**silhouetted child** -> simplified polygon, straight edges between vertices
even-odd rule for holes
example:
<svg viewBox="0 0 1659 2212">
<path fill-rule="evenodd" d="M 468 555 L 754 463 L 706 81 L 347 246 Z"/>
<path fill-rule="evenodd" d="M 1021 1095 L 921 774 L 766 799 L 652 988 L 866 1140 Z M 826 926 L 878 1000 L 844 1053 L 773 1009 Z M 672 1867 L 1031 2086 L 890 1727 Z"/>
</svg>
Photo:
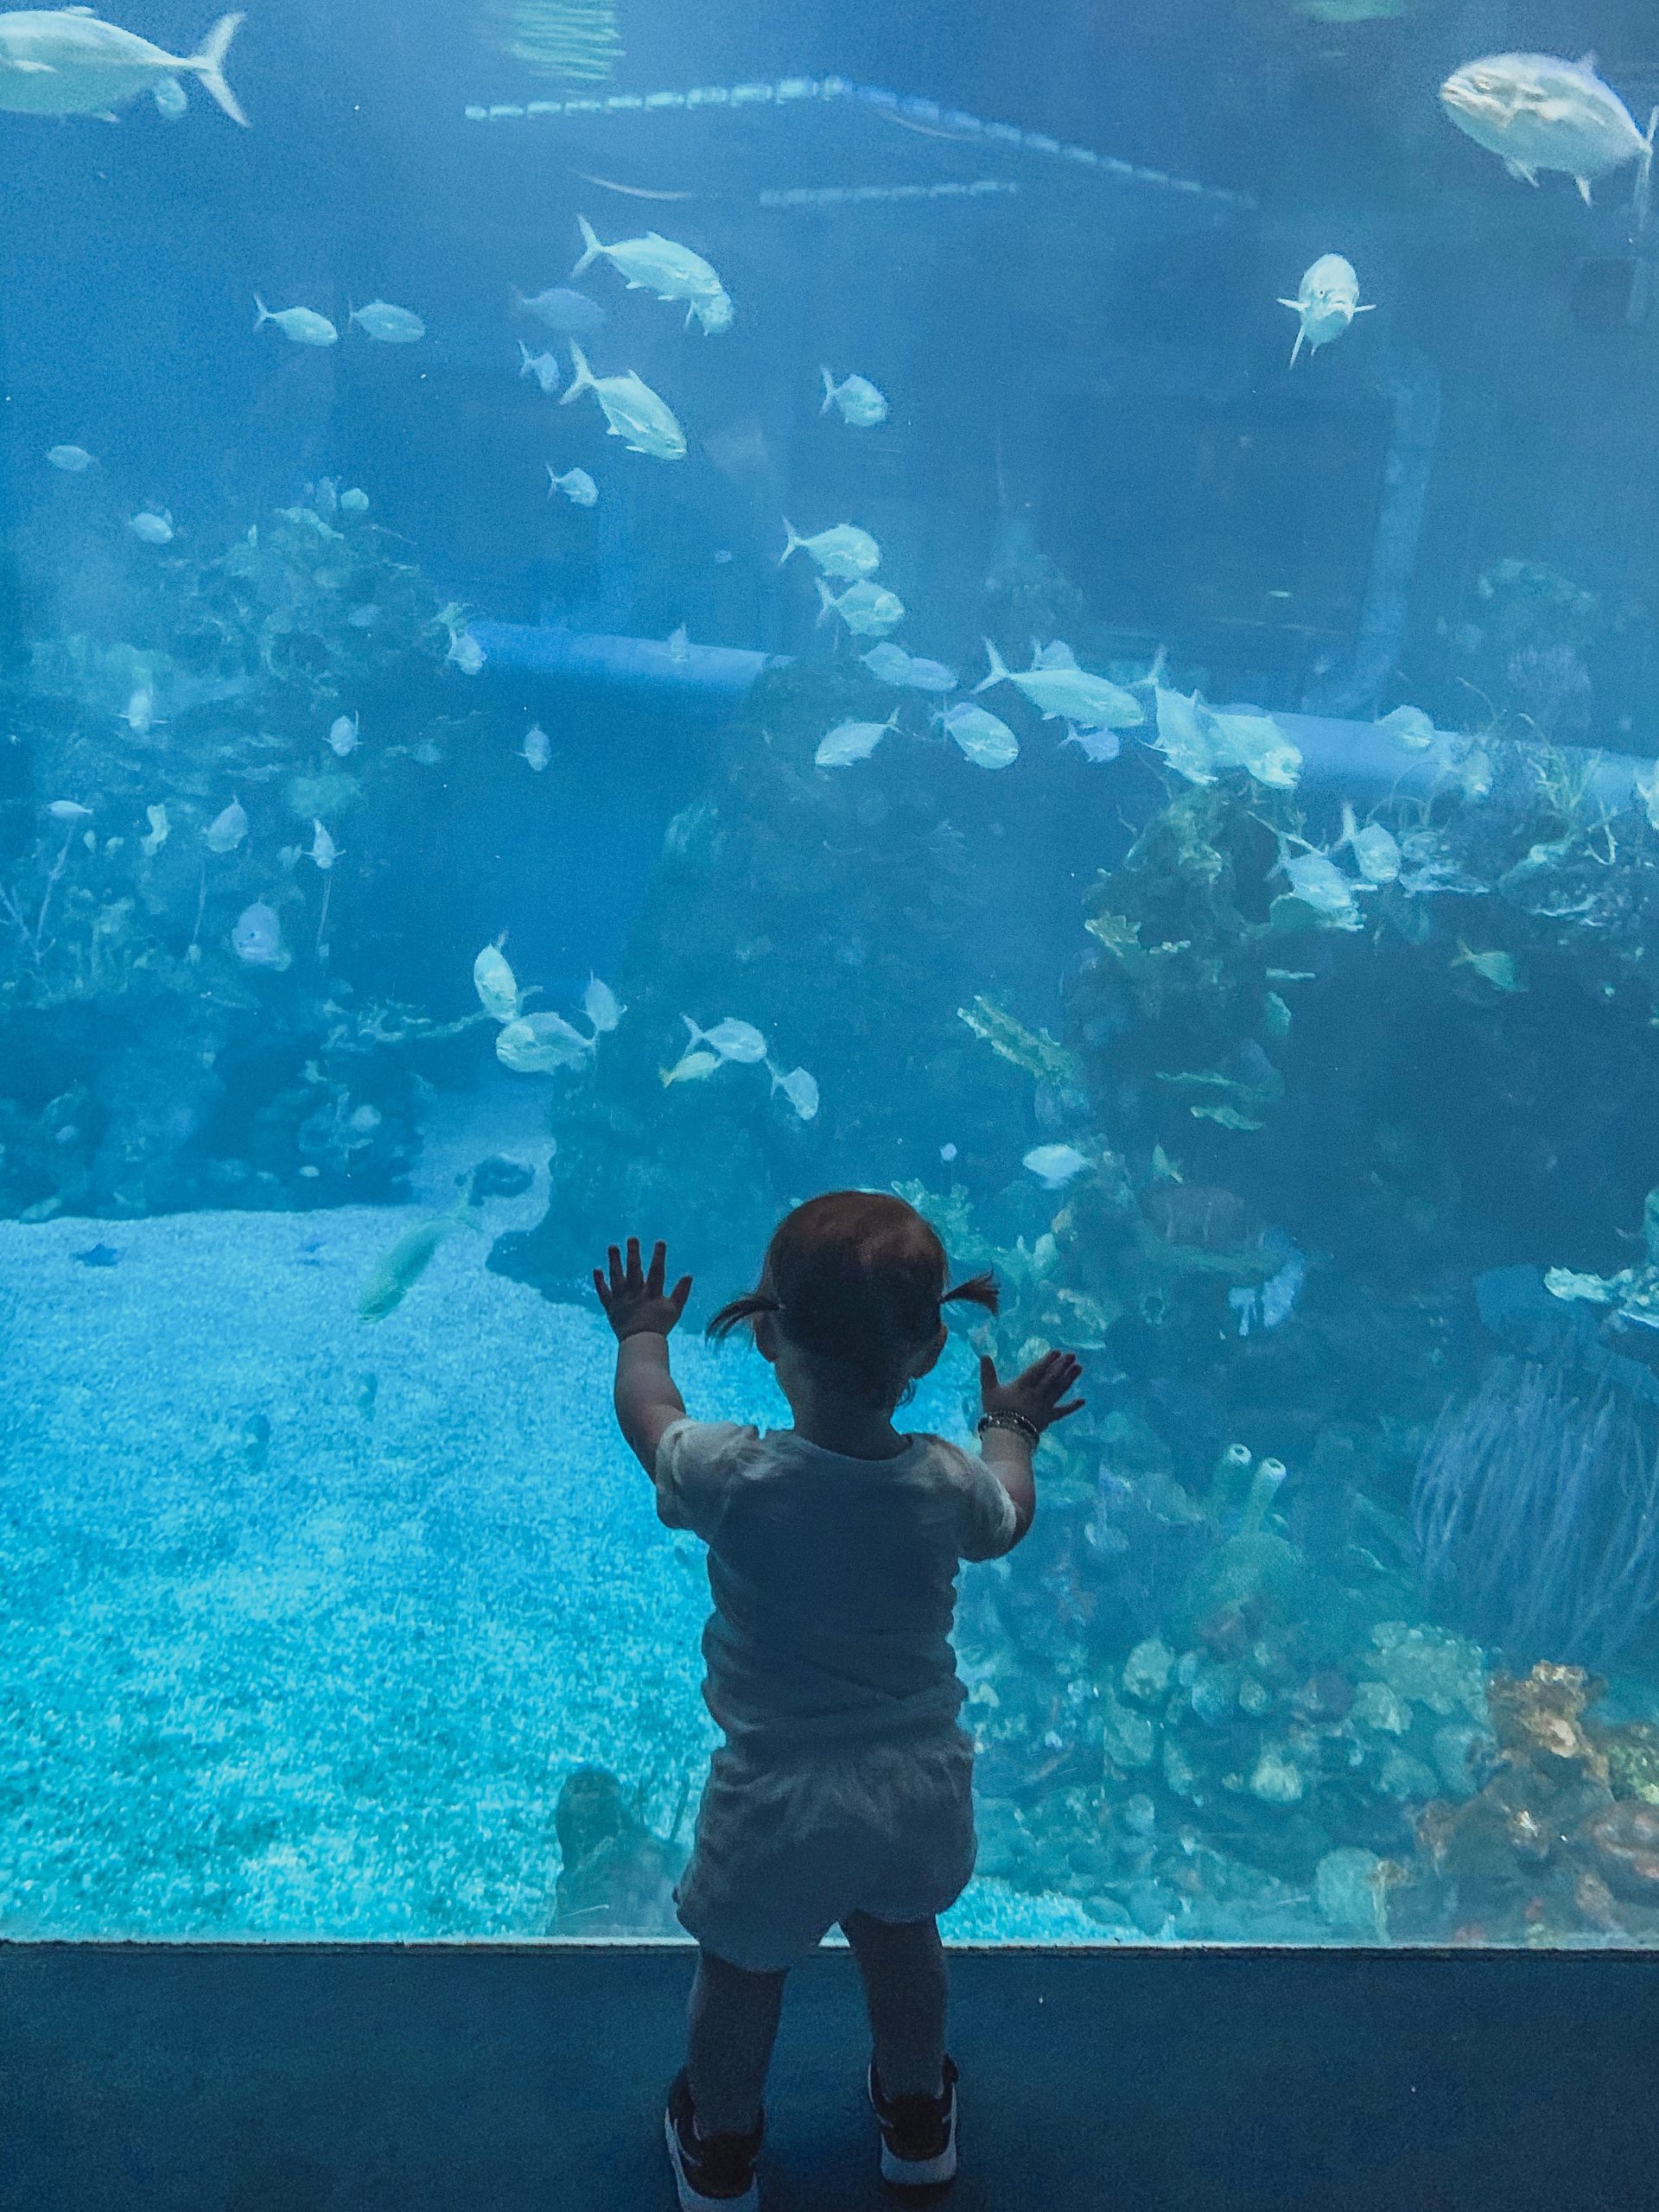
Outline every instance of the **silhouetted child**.
<svg viewBox="0 0 1659 2212">
<path fill-rule="evenodd" d="M 982 1359 L 981 1454 L 893 1427 L 892 1414 L 945 1347 L 941 1305 L 959 1299 L 996 1311 L 989 1274 L 947 1290 L 944 1249 L 923 1217 L 895 1197 L 847 1191 L 823 1195 L 792 1211 L 772 1236 L 757 1289 L 721 1308 L 709 1326 L 716 1338 L 747 1324 L 791 1404 L 795 1426 L 780 1431 L 690 1421 L 669 1368 L 667 1338 L 684 1311 L 691 1279 L 668 1288 L 663 1244 L 643 1269 L 637 1239 L 594 1279 L 619 1341 L 614 1407 L 626 1439 L 654 1481 L 660 1519 L 706 1541 L 714 1609 L 703 1635 L 706 1702 L 723 1732 L 700 1806 L 693 1853 L 676 1892 L 679 1918 L 701 1947 L 689 2012 L 687 2063 L 670 2089 L 665 2128 L 683 2212 L 758 2206 L 753 2166 L 764 2131 L 762 2097 L 787 1974 L 838 1922 L 852 1948 L 865 1987 L 874 2050 L 868 2084 L 881 2131 L 881 2172 L 899 2185 L 933 2186 L 956 2172 L 956 2069 L 944 2048 L 948 1975 L 935 1916 L 956 1901 L 973 1872 L 972 1743 L 957 1723 L 964 1693 L 949 1642 L 958 1562 L 1005 1554 L 1027 1533 L 1034 1510 L 1033 1455 L 1043 1430 L 1082 1403 L 1064 1401 L 1082 1371 L 1071 1354 L 1052 1351 L 1006 1385 Z"/>
</svg>

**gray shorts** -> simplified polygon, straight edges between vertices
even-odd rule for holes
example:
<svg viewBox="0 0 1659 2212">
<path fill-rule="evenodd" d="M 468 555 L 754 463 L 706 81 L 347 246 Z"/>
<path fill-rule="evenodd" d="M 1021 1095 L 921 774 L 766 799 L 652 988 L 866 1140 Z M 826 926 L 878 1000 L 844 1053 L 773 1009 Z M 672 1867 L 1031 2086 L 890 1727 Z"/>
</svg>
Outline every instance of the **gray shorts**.
<svg viewBox="0 0 1659 2212">
<path fill-rule="evenodd" d="M 811 1954 L 830 1929 L 855 1910 L 893 1924 L 927 1919 L 954 1904 L 972 1874 L 976 1853 L 971 1793 L 973 1745 L 958 1728 L 920 1738 L 830 1747 L 767 1759 L 728 1745 L 715 1751 L 697 1817 L 693 1853 L 675 1893 L 681 1925 L 717 1957 L 754 1972 L 782 1971 Z"/>
</svg>

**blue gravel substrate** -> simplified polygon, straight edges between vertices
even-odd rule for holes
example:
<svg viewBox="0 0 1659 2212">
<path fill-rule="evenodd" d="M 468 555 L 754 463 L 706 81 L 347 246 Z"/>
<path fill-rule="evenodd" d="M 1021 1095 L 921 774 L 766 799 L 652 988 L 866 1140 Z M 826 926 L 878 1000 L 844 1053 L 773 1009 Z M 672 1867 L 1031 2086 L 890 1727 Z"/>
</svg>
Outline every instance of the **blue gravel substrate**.
<svg viewBox="0 0 1659 2212">
<path fill-rule="evenodd" d="M 9 1622 L 0 1654 L 0 1934 L 17 1937 L 530 1937 L 548 1932 L 558 1863 L 551 1817 L 560 1783 L 575 1763 L 596 1760 L 644 1791 L 648 1815 L 665 1827 L 714 1738 L 697 1692 L 706 1591 L 701 1546 L 659 1527 L 646 1481 L 619 1441 L 608 1405 L 612 1344 L 601 1319 L 486 1273 L 482 1236 L 451 1238 L 400 1309 L 378 1325 L 358 1319 L 358 1289 L 371 1264 L 417 1214 L 365 1209 L 323 1213 L 188 1215 L 130 1223 L 0 1224 L 0 1558 Z M 675 1362 L 694 1414 L 776 1421 L 786 1413 L 761 1362 L 685 1338 Z M 978 1882 L 951 1918 L 966 1940 L 1100 1939 L 1075 1906 Z M 912 1422 L 960 1434 L 963 1369 L 954 1364 L 911 1409 Z M 119 1255 L 111 1266 L 75 1257 L 101 1244 Z"/>
</svg>

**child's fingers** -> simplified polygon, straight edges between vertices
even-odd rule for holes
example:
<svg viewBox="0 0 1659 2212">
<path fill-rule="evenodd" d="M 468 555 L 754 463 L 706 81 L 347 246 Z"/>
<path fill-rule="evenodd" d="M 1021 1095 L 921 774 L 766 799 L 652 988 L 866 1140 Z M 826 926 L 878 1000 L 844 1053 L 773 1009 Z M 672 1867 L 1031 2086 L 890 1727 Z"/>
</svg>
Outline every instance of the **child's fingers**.
<svg viewBox="0 0 1659 2212">
<path fill-rule="evenodd" d="M 665 1280 L 666 1257 L 665 1243 L 659 1239 L 653 1246 L 649 1268 L 646 1274 L 645 1287 L 647 1294 L 654 1296 L 662 1294 Z"/>
<path fill-rule="evenodd" d="M 999 1387 L 996 1369 L 994 1360 L 989 1355 L 981 1355 L 979 1364 L 982 1394 L 988 1394 Z"/>
<path fill-rule="evenodd" d="M 679 1279 L 669 1296 L 669 1300 L 677 1318 L 683 1313 L 693 1287 L 693 1278 L 689 1274 Z"/>
<path fill-rule="evenodd" d="M 602 1306 L 608 1312 L 611 1302 L 609 1287 L 605 1274 L 596 1267 L 593 1271 L 593 1280 L 599 1300 Z"/>
<path fill-rule="evenodd" d="M 1052 1408 L 1051 1418 L 1054 1422 L 1065 1419 L 1084 1408 L 1086 1402 L 1082 1397 L 1058 1404 Z"/>
<path fill-rule="evenodd" d="M 637 1236 L 629 1236 L 626 1245 L 626 1258 L 627 1262 L 626 1285 L 629 1290 L 638 1293 L 643 1291 L 644 1285 L 639 1243 Z"/>
<path fill-rule="evenodd" d="M 625 1281 L 621 1255 L 619 1247 L 613 1244 L 607 1248 L 607 1257 L 610 1277 L 610 1285 L 613 1295 L 620 1295 L 624 1287 Z"/>
</svg>

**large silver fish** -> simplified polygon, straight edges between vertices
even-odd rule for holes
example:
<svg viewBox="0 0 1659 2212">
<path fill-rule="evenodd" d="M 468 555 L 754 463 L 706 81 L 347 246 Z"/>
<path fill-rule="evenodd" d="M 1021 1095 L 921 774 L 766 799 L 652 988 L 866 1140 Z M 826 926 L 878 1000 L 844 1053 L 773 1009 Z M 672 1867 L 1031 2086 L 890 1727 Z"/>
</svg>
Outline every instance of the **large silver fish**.
<svg viewBox="0 0 1659 2212">
<path fill-rule="evenodd" d="M 691 250 L 652 231 L 641 238 L 604 245 L 584 215 L 577 217 L 585 247 L 571 276 L 582 276 L 596 257 L 608 258 L 630 289 L 646 289 L 663 302 L 688 302 L 688 320 L 696 315 L 708 334 L 730 327 L 733 317 L 730 300 L 712 265 Z"/>
<path fill-rule="evenodd" d="M 683 430 L 668 405 L 635 373 L 595 378 L 579 345 L 572 340 L 571 351 L 575 372 L 558 404 L 567 405 L 585 391 L 594 391 L 606 416 L 610 435 L 622 436 L 629 450 L 663 460 L 682 459 L 688 449 Z"/>
<path fill-rule="evenodd" d="M 1541 169 L 1573 175 L 1586 204 L 1591 204 L 1592 181 L 1634 161 L 1638 164 L 1634 209 L 1638 225 L 1645 226 L 1649 206 L 1654 144 L 1659 107 L 1654 110 L 1644 137 L 1619 96 L 1596 74 L 1593 54 L 1574 62 L 1536 54 L 1504 54 L 1474 60 L 1452 74 L 1440 88 L 1440 99 L 1452 122 L 1478 144 L 1497 155 L 1511 175 L 1534 185 Z"/>
<path fill-rule="evenodd" d="M 1057 642 L 1038 650 L 1030 671 L 1020 674 L 1007 670 L 993 642 L 985 640 L 990 672 L 974 690 L 982 692 L 1002 682 L 1011 682 L 1045 719 L 1063 718 L 1087 728 L 1138 727 L 1146 716 L 1135 697 L 1109 681 L 1080 669 L 1068 645 Z"/>
<path fill-rule="evenodd" d="M 175 57 L 134 34 L 96 17 L 88 8 L 0 13 L 0 109 L 32 113 L 111 115 L 122 105 L 149 91 L 164 114 L 179 112 L 178 76 L 194 73 L 216 104 L 238 124 L 248 122 L 222 73 L 226 53 L 245 16 L 239 12 L 221 16 L 194 55 Z"/>
</svg>

